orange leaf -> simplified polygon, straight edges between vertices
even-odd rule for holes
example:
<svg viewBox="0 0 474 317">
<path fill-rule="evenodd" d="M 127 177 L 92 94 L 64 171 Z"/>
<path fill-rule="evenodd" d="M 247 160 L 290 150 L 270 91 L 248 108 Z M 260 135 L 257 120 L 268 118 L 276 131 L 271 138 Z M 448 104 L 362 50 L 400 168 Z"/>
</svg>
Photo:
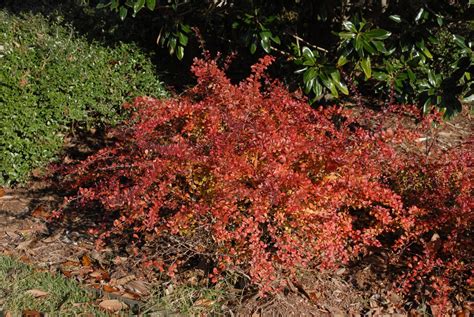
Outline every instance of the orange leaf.
<svg viewBox="0 0 474 317">
<path fill-rule="evenodd" d="M 91 265 L 92 263 L 90 258 L 88 257 L 90 256 L 84 255 L 83 254 L 81 261 L 82 265 L 86 267 L 92 266 Z"/>
<path fill-rule="evenodd" d="M 42 317 L 45 315 L 42 313 L 37 311 L 31 310 L 24 310 L 21 315 L 23 317 Z"/>
<path fill-rule="evenodd" d="M 49 212 L 47 211 L 40 205 L 41 206 L 36 207 L 32 213 L 31 215 L 36 218 L 43 218 L 43 219 L 48 217 L 49 216 Z"/>
<path fill-rule="evenodd" d="M 117 292 L 120 290 L 109 285 L 104 285 L 103 287 L 103 291 L 110 293 Z"/>
<path fill-rule="evenodd" d="M 5 191 L 3 187 L 0 187 L 0 197 L 3 197 L 5 195 Z"/>
</svg>

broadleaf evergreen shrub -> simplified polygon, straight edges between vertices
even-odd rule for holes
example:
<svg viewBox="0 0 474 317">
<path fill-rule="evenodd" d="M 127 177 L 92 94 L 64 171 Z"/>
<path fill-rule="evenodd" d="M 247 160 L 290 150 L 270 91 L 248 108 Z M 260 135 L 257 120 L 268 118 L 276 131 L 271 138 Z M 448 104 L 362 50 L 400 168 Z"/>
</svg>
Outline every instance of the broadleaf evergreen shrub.
<svg viewBox="0 0 474 317">
<path fill-rule="evenodd" d="M 462 100 L 473 97 L 474 72 L 472 2 L 467 0 L 383 1 L 346 1 L 324 0 L 316 2 L 308 0 L 282 1 L 205 1 L 177 0 L 173 2 L 154 2 L 149 6 L 142 0 L 86 0 L 88 4 L 118 13 L 128 26 L 138 23 L 126 17 L 135 16 L 147 26 L 138 28 L 136 32 L 139 37 L 141 29 L 155 29 L 157 40 L 149 39 L 150 43 L 157 43 L 181 60 L 185 54 L 193 54 L 193 49 L 186 48 L 198 42 L 181 29 L 196 28 L 210 49 L 218 51 L 237 51 L 242 59 L 251 64 L 256 59 L 250 55 L 274 54 L 278 56 L 279 75 L 289 82 L 304 88 L 311 101 L 327 100 L 338 98 L 345 100 L 360 99 L 356 89 L 365 97 L 378 99 L 381 104 L 384 100 L 395 99 L 400 103 L 415 103 L 427 113 L 434 107 L 440 108 L 448 119 L 462 109 Z M 349 95 L 348 86 L 353 90 Z M 294 71 L 302 76 L 293 75 Z"/>
<path fill-rule="evenodd" d="M 167 239 L 165 249 L 158 247 L 143 255 L 160 270 L 167 269 L 170 275 L 185 264 L 190 252 L 203 256 L 214 266 L 211 276 L 214 280 L 227 271 L 244 272 L 262 292 L 278 291 L 303 268 L 334 268 L 356 259 L 370 248 L 392 248 L 393 261 L 416 254 L 427 263 L 435 263 L 447 275 L 440 275 L 429 265 L 415 271 L 421 282 L 431 286 L 431 277 L 446 279 L 465 275 L 471 262 L 461 263 L 458 257 L 466 255 L 460 244 L 450 253 L 450 244 L 465 241 L 457 234 L 472 233 L 472 182 L 472 158 L 466 150 L 449 152 L 450 162 L 432 161 L 421 154 L 415 165 L 411 151 L 416 153 L 421 132 L 431 125 L 432 115 L 414 129 L 402 122 L 410 119 L 396 107 L 387 107 L 383 113 L 366 110 L 359 116 L 344 108 L 333 107 L 315 110 L 308 106 L 305 98 L 289 93 L 282 84 L 267 77 L 264 72 L 274 59 L 266 56 L 252 67 L 252 74 L 238 85 L 232 84 L 215 60 L 196 60 L 192 69 L 199 83 L 184 95 L 168 100 L 139 97 L 129 106 L 136 111 L 127 125 L 111 130 L 117 141 L 81 162 L 60 168 L 64 177 L 62 186 L 78 193 L 66 200 L 64 208 L 103 208 L 105 218 L 113 221 L 98 227 L 99 242 L 117 236 L 138 246 L 143 241 Z M 426 237 L 436 233 L 440 236 L 438 241 L 449 256 L 444 258 L 438 249 L 431 253 Z M 176 241 L 188 241 L 182 258 L 166 258 L 180 248 Z M 419 120 L 422 115 L 412 107 L 402 107 Z M 436 289 L 431 298 L 447 296 L 443 289 Z M 408 291 L 414 280 L 401 287 Z M 387 122 L 388 113 L 394 118 L 393 122 Z"/>
<path fill-rule="evenodd" d="M 46 163 L 58 154 L 62 144 L 63 136 L 70 131 L 72 126 L 85 128 L 101 125 L 114 124 L 123 119 L 125 114 L 120 106 L 126 101 L 138 95 L 164 96 L 165 92 L 154 71 L 154 67 L 149 58 L 132 45 L 122 44 L 112 48 L 89 42 L 75 33 L 74 29 L 60 25 L 39 14 L 28 14 L 21 16 L 15 16 L 3 9 L 0 14 L 0 185 L 24 181 L 32 169 Z"/>
</svg>

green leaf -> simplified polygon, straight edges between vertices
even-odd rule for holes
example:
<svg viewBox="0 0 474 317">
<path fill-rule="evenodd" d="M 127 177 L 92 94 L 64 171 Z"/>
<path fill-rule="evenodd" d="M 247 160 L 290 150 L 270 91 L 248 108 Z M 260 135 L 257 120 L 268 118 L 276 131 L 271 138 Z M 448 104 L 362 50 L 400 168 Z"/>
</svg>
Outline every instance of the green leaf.
<svg viewBox="0 0 474 317">
<path fill-rule="evenodd" d="M 179 60 L 183 60 L 182 59 L 184 56 L 184 47 L 180 45 L 177 48 L 176 55 Z"/>
<path fill-rule="evenodd" d="M 153 11 L 155 9 L 156 5 L 156 0 L 146 0 L 146 5 L 149 10 Z"/>
<path fill-rule="evenodd" d="M 251 54 L 254 54 L 256 52 L 257 46 L 255 43 L 252 43 L 250 46 L 250 50 Z"/>
<path fill-rule="evenodd" d="M 347 86 L 341 81 L 341 77 L 339 72 L 340 71 L 336 70 L 332 72 L 331 75 L 332 80 L 335 85 L 343 94 L 348 95 L 349 93 Z"/>
<path fill-rule="evenodd" d="M 102 9 L 111 5 L 112 3 L 112 1 L 103 1 L 99 2 L 96 6 L 97 9 Z"/>
<path fill-rule="evenodd" d="M 433 59 L 433 55 L 431 53 L 428 49 L 427 47 L 423 46 L 421 49 L 424 55 L 430 59 Z"/>
<path fill-rule="evenodd" d="M 433 70 L 429 70 L 428 73 L 428 78 L 429 82 L 432 87 L 436 87 L 436 83 L 437 83 L 435 74 L 431 71 Z"/>
<path fill-rule="evenodd" d="M 348 61 L 345 55 L 341 55 L 338 60 L 337 63 L 337 67 L 341 67 L 345 65 L 345 63 L 346 65 Z"/>
<path fill-rule="evenodd" d="M 415 22 L 418 22 L 421 18 L 422 17 L 424 12 L 424 8 L 421 8 L 417 14 L 415 18 Z"/>
<path fill-rule="evenodd" d="M 453 38 L 455 42 L 459 47 L 463 48 L 467 48 L 467 45 L 465 43 L 465 38 L 461 36 L 457 35 L 453 35 Z"/>
<path fill-rule="evenodd" d="M 383 53 L 387 51 L 386 50 L 384 43 L 380 41 L 372 41 L 372 44 L 377 50 L 378 51 Z"/>
<path fill-rule="evenodd" d="M 397 23 L 401 23 L 402 19 L 401 18 L 399 15 L 390 15 L 389 18 L 393 21 Z"/>
<path fill-rule="evenodd" d="M 378 80 L 381 81 L 386 81 L 390 78 L 389 77 L 387 74 L 388 73 L 382 72 L 373 72 L 373 77 Z"/>
<path fill-rule="evenodd" d="M 319 98 L 323 93 L 323 88 L 319 81 L 320 80 L 315 80 L 312 87 L 313 92 L 315 95 L 315 96 Z"/>
<path fill-rule="evenodd" d="M 305 84 L 306 83 L 310 81 L 315 78 L 317 74 L 315 69 L 314 68 L 310 68 L 306 70 L 303 76 L 303 80 Z"/>
<path fill-rule="evenodd" d="M 263 37 L 260 41 L 261 46 L 266 53 L 270 53 L 271 51 L 271 47 L 270 43 L 268 39 L 266 40 L 264 40 Z"/>
<path fill-rule="evenodd" d="M 373 39 L 382 40 L 386 39 L 391 36 L 391 32 L 381 29 L 374 29 L 364 33 L 368 38 Z"/>
<path fill-rule="evenodd" d="M 326 75 L 322 74 L 321 73 L 320 77 L 324 85 L 325 86 L 329 89 L 331 93 L 334 97 L 338 97 L 339 95 L 336 87 L 332 80 L 329 79 Z"/>
<path fill-rule="evenodd" d="M 339 32 L 338 34 L 340 38 L 346 40 L 353 39 L 356 35 L 355 33 L 349 32 Z"/>
<path fill-rule="evenodd" d="M 189 25 L 182 23 L 180 25 L 182 31 L 186 33 L 190 33 L 191 31 L 191 27 Z"/>
<path fill-rule="evenodd" d="M 303 56 L 309 59 L 314 59 L 314 55 L 313 51 L 309 48 L 305 46 L 304 48 L 303 46 L 302 52 Z"/>
<path fill-rule="evenodd" d="M 306 68 L 299 69 L 294 72 L 296 74 L 300 74 L 307 70 L 308 68 L 309 67 L 304 67 Z"/>
<path fill-rule="evenodd" d="M 175 51 L 176 50 L 176 46 L 177 42 L 176 37 L 173 37 L 169 39 L 168 45 L 169 49 L 169 53 L 172 55 Z"/>
<path fill-rule="evenodd" d="M 259 33 L 261 40 L 268 42 L 270 38 L 272 35 L 273 34 L 269 31 L 264 31 Z"/>
<path fill-rule="evenodd" d="M 371 77 L 371 72 L 372 74 L 371 66 L 371 62 L 370 57 L 363 58 L 360 62 L 361 67 L 365 75 L 366 79 L 372 78 Z"/>
<path fill-rule="evenodd" d="M 126 8 L 123 6 L 121 6 L 119 10 L 119 15 L 121 20 L 123 21 L 126 17 L 128 12 L 127 8 Z"/>
<path fill-rule="evenodd" d="M 188 36 L 185 34 L 181 32 L 178 33 L 179 42 L 182 46 L 186 46 L 188 42 Z"/>
<path fill-rule="evenodd" d="M 343 24 L 344 29 L 346 29 L 348 31 L 356 33 L 357 31 L 357 30 L 354 24 L 350 21 L 344 21 Z"/>
<path fill-rule="evenodd" d="M 281 44 L 281 40 L 280 40 L 279 36 L 272 36 L 271 38 L 273 42 L 279 45 Z"/>
<path fill-rule="evenodd" d="M 314 79 L 316 78 L 314 78 L 306 82 L 305 83 L 305 93 L 308 94 L 311 90 L 316 80 Z"/>
<path fill-rule="evenodd" d="M 432 103 L 433 105 L 431 97 L 428 97 L 426 101 L 424 102 L 423 107 L 423 113 L 425 114 L 430 113 L 428 112 L 432 109 L 431 108 Z"/>
<path fill-rule="evenodd" d="M 145 5 L 145 0 L 136 0 L 133 7 L 134 13 L 135 14 L 141 10 Z"/>
</svg>

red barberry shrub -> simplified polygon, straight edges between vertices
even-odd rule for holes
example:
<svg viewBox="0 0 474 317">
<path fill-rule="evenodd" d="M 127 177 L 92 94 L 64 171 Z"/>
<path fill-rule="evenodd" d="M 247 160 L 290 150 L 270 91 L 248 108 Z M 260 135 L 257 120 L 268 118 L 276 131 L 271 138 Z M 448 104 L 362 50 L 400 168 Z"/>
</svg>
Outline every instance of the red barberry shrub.
<svg viewBox="0 0 474 317">
<path fill-rule="evenodd" d="M 214 276 L 225 270 L 240 270 L 249 275 L 261 291 L 275 290 L 285 285 L 285 281 L 301 268 L 317 266 L 327 268 L 339 266 L 358 256 L 368 248 L 382 246 L 384 234 L 392 233 L 395 237 L 392 246 L 397 250 L 436 231 L 446 243 L 443 247 L 449 248 L 456 241 L 456 226 L 465 226 L 467 219 L 450 218 L 450 208 L 456 208 L 457 217 L 467 212 L 468 184 L 460 192 L 457 186 L 469 177 L 458 174 L 458 165 L 431 168 L 429 164 L 418 170 L 419 166 L 410 160 L 404 151 L 419 134 L 404 127 L 400 120 L 386 126 L 383 112 L 374 113 L 366 109 L 363 115 L 354 116 L 349 109 L 335 107 L 313 110 L 307 103 L 288 92 L 283 85 L 264 76 L 265 69 L 273 60 L 267 56 L 253 66 L 251 76 L 237 85 L 232 84 L 214 60 L 196 60 L 192 69 L 198 80 L 197 85 L 181 97 L 161 101 L 144 97 L 135 99 L 133 118 L 124 126 L 113 130 L 117 142 L 70 168 L 63 184 L 77 191 L 74 203 L 99 203 L 104 212 L 114 219 L 113 226 L 104 230 L 102 238 L 112 235 L 143 237 L 159 240 L 171 236 L 180 241 L 194 237 L 200 232 L 207 238 L 196 244 L 195 252 L 210 256 L 215 265 Z M 430 212 L 444 218 L 431 222 L 447 231 L 430 228 Z M 438 184 L 425 183 L 425 178 L 441 174 Z M 420 179 L 420 187 L 412 187 L 411 179 Z M 436 213 L 428 206 L 433 199 L 436 203 Z M 178 262 L 174 262 L 168 271 L 172 273 Z M 434 191 L 423 197 L 426 188 Z M 419 245 L 428 251 L 427 244 Z M 440 189 L 442 196 L 435 196 Z"/>
<path fill-rule="evenodd" d="M 399 256 L 393 257 L 393 261 L 403 265 L 407 268 L 406 273 L 399 278 L 400 287 L 405 291 L 422 286 L 422 292 L 442 307 L 447 307 L 447 299 L 452 289 L 450 285 L 454 280 L 459 285 L 464 285 L 466 278 L 473 274 L 474 246 L 473 234 L 474 224 L 473 178 L 472 137 L 462 146 L 448 150 L 444 150 L 436 144 L 429 145 L 429 153 L 410 152 L 411 161 L 407 159 L 404 167 L 393 174 L 393 189 L 402 197 L 405 208 L 408 212 L 399 220 L 409 223 L 394 247 Z"/>
</svg>

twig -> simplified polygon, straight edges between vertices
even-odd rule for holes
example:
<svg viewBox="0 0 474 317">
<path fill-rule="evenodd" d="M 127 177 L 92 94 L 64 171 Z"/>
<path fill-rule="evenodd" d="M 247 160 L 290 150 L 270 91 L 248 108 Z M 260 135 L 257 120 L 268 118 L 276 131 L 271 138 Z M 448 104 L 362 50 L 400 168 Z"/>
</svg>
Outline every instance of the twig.
<svg viewBox="0 0 474 317">
<path fill-rule="evenodd" d="M 297 40 L 302 42 L 307 45 L 312 47 L 320 51 L 327 53 L 330 52 L 327 49 L 317 46 L 308 42 L 302 38 L 297 35 L 293 34 L 286 33 L 288 34 Z"/>
</svg>

